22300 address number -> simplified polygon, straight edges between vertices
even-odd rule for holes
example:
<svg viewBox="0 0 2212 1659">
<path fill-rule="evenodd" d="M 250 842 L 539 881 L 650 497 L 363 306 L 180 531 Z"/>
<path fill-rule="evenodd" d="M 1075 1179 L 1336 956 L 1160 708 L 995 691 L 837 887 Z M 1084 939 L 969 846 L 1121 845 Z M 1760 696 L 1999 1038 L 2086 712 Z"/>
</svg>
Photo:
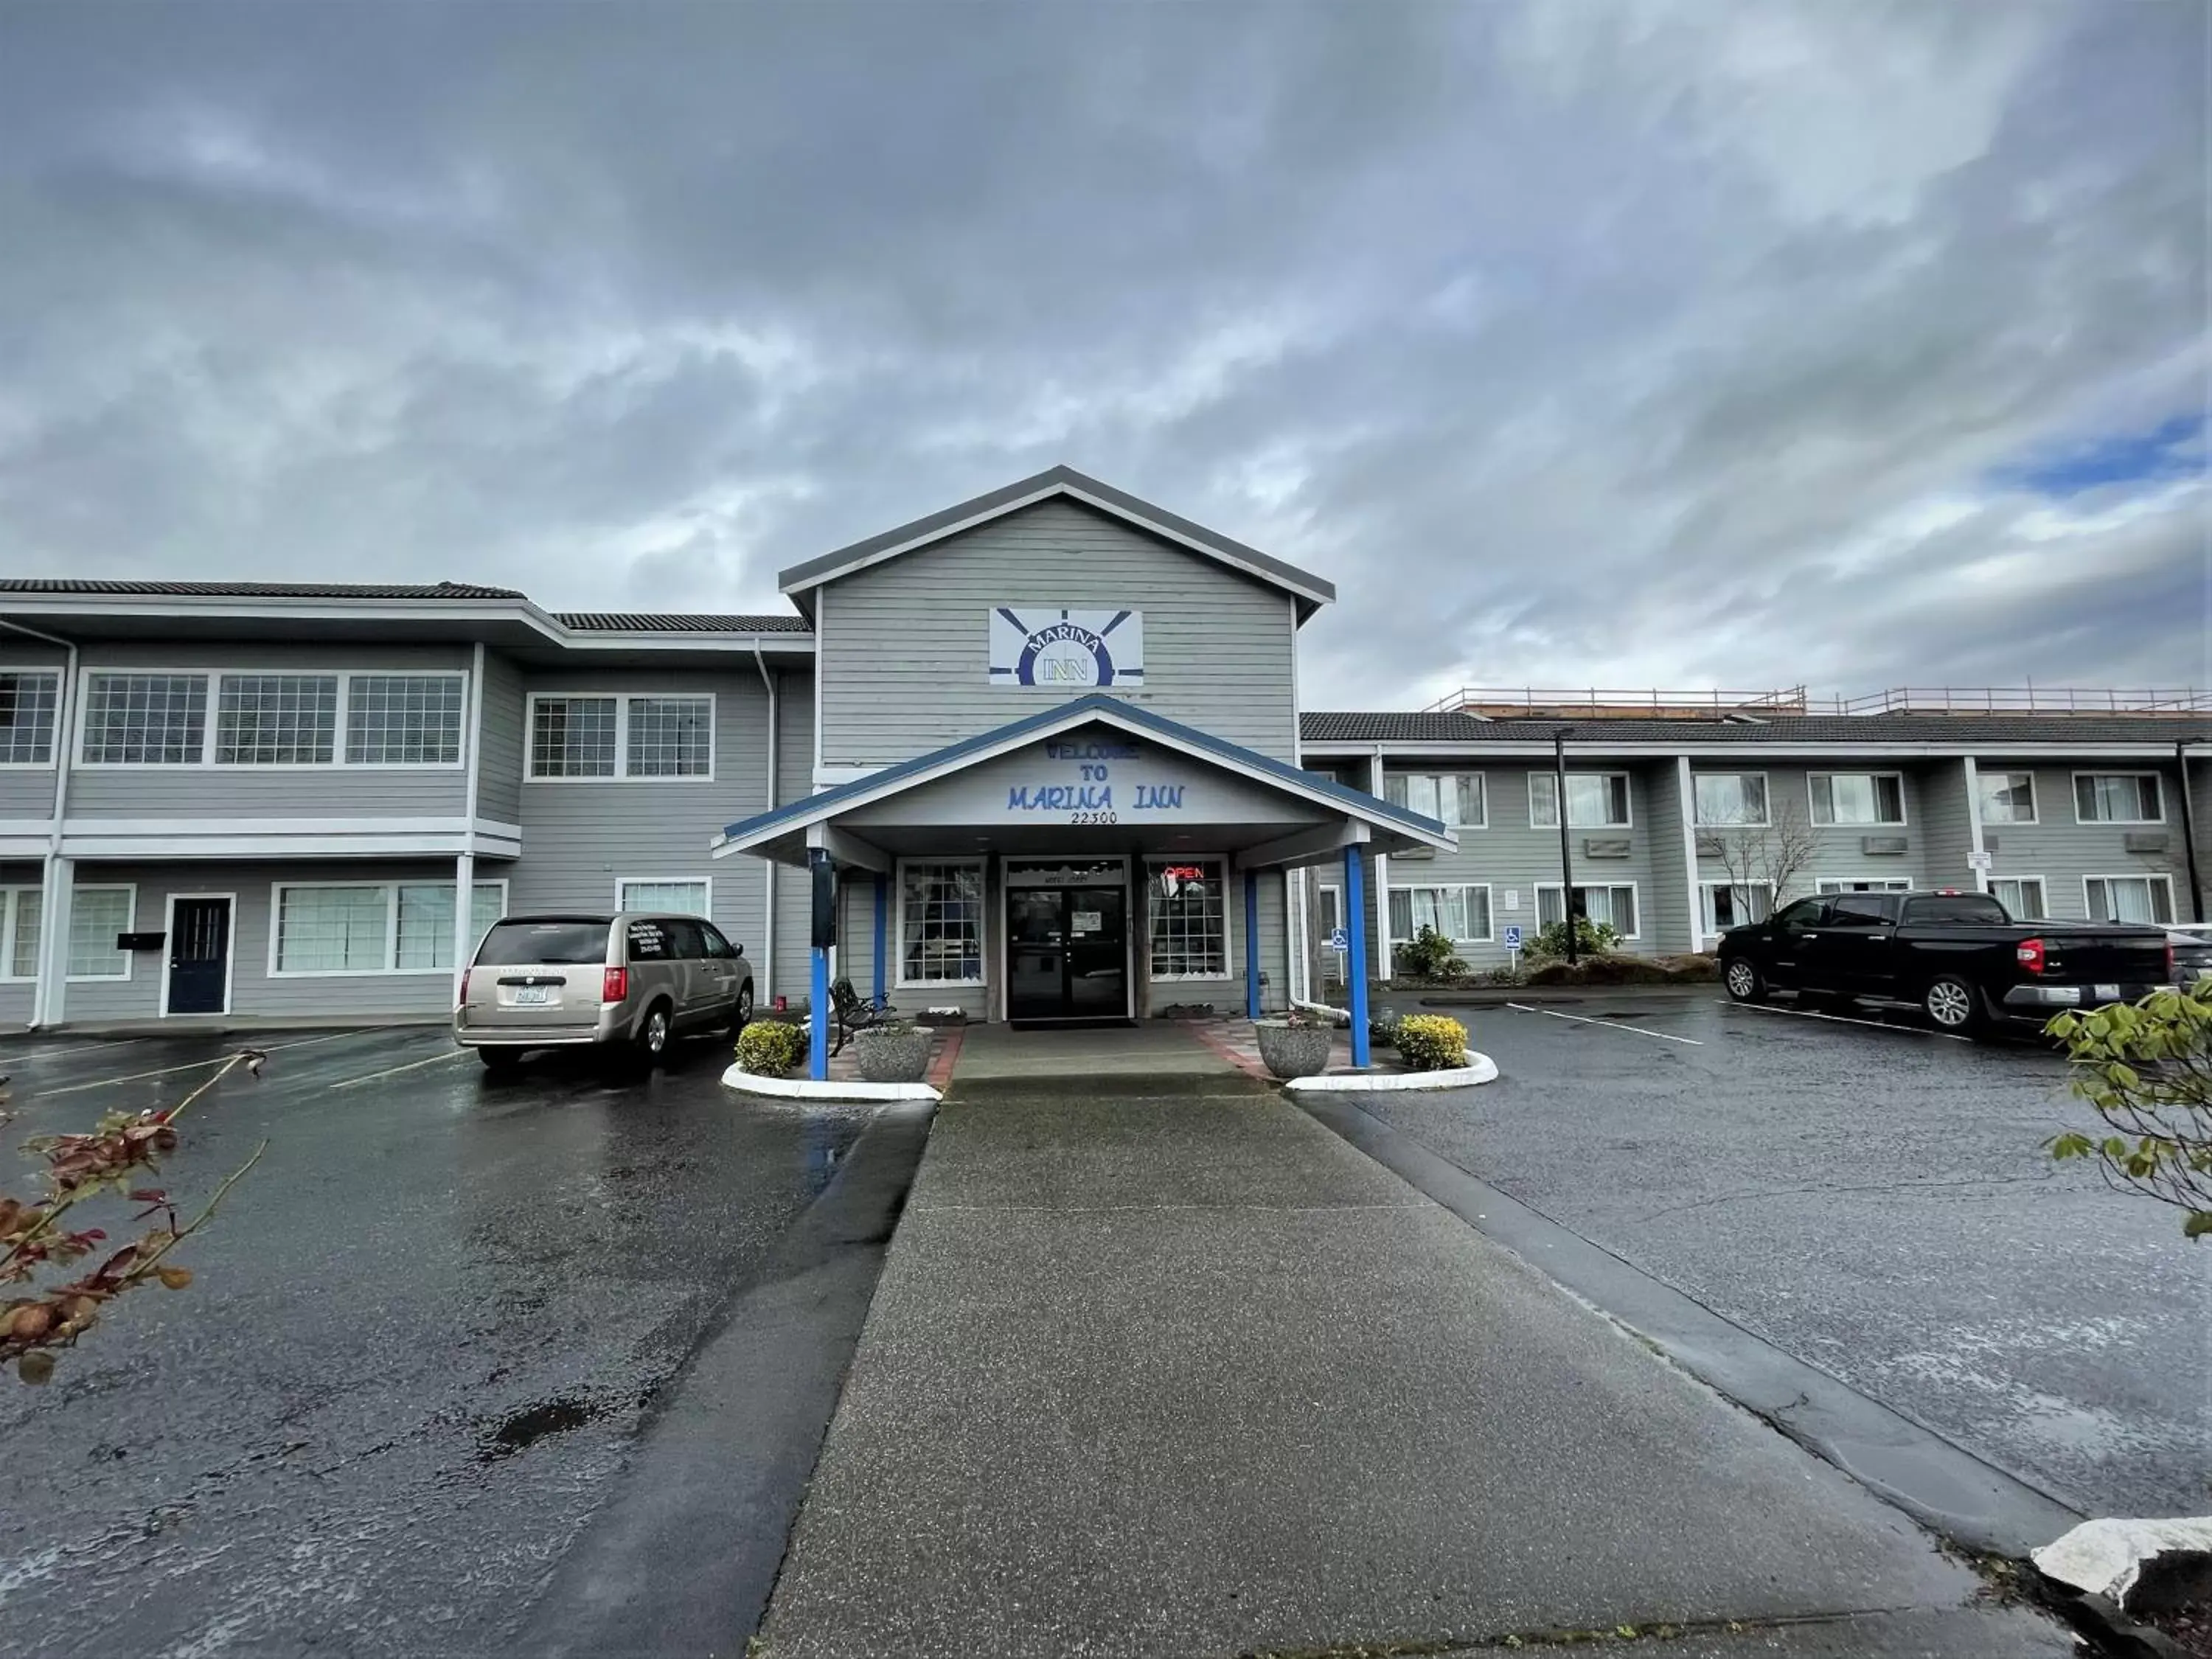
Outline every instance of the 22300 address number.
<svg viewBox="0 0 2212 1659">
<path fill-rule="evenodd" d="M 1110 811 L 1079 811 L 1073 814 L 1069 821 L 1072 825 L 1105 825 L 1117 823 L 1117 814 Z"/>
</svg>

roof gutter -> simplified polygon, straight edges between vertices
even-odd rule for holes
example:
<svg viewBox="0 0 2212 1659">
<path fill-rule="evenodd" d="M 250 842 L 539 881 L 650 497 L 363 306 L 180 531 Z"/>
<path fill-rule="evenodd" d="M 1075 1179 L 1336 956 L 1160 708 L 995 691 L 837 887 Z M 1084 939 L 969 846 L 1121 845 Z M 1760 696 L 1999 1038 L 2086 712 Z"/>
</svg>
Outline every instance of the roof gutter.
<svg viewBox="0 0 2212 1659">
<path fill-rule="evenodd" d="M 49 1022 L 48 990 L 54 975 L 49 971 L 58 950 L 64 953 L 58 959 L 66 964 L 65 940 L 58 945 L 58 930 L 52 923 L 60 908 L 56 902 L 57 867 L 60 860 L 69 785 L 72 698 L 77 678 L 79 648 L 73 641 L 0 617 L 0 626 L 62 648 L 66 656 L 57 701 L 54 731 L 56 777 L 50 826 L 49 848 L 41 887 L 40 956 L 33 986 L 30 1026 L 36 1030 Z"/>
</svg>

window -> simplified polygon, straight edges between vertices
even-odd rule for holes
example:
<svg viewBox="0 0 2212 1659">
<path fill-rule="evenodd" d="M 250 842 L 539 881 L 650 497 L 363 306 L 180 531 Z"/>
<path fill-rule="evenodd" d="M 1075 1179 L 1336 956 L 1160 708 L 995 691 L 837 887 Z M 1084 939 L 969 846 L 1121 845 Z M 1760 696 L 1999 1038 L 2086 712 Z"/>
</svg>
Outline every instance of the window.
<svg viewBox="0 0 2212 1659">
<path fill-rule="evenodd" d="M 706 917 L 711 915 L 710 879 L 648 879 L 632 878 L 617 881 L 617 904 L 619 910 L 673 913 Z"/>
<path fill-rule="evenodd" d="M 424 765 L 459 763 L 466 682 L 459 674 L 354 674 L 348 685 L 345 761 L 349 765 Z"/>
<path fill-rule="evenodd" d="M 37 974 L 43 894 L 39 887 L 11 887 L 4 890 L 4 899 L 0 899 L 0 930 L 4 930 L 4 951 L 0 951 L 0 963 L 4 963 L 6 979 L 18 981 L 35 980 Z"/>
<path fill-rule="evenodd" d="M 201 763 L 204 757 L 209 677 L 203 674 L 93 673 L 87 678 L 82 753 L 85 763 L 96 765 L 170 765 Z"/>
<path fill-rule="evenodd" d="M 1981 817 L 1984 824 L 2029 824 L 2038 822 L 2033 774 L 2030 772 L 1983 772 L 1978 773 Z"/>
<path fill-rule="evenodd" d="M 1436 774 L 1386 774 L 1384 795 L 1391 803 L 1434 818 L 1453 827 L 1482 828 L 1487 820 L 1483 775 L 1479 773 Z"/>
<path fill-rule="evenodd" d="M 452 971 L 454 883 L 276 884 L 273 890 L 270 973 L 279 975 L 356 975 Z M 471 896 L 471 933 L 478 941 L 505 911 L 507 886 L 503 881 L 475 883 Z"/>
<path fill-rule="evenodd" d="M 218 679 L 215 761 L 221 765 L 283 765 L 328 764 L 333 757 L 339 683 L 337 675 L 222 675 Z"/>
<path fill-rule="evenodd" d="M 2159 776 L 2154 773 L 2075 774 L 2075 781 L 2077 823 L 2148 823 L 2163 822 L 2162 799 Z"/>
<path fill-rule="evenodd" d="M 1960 892 L 1924 896 L 1907 901 L 1891 900 L 1887 902 L 1903 906 L 1903 921 L 1908 923 L 2003 925 L 2010 920 L 1998 900 L 1988 894 Z"/>
<path fill-rule="evenodd" d="M 1901 901 L 1883 893 L 1857 892 L 1838 896 L 1828 907 L 1826 926 L 1846 928 L 1869 928 L 1895 921 Z"/>
<path fill-rule="evenodd" d="M 1881 892 L 1910 890 L 1913 884 L 1910 879 L 1899 878 L 1827 878 L 1816 880 L 1816 892 L 1822 894 L 1875 891 Z"/>
<path fill-rule="evenodd" d="M 624 775 L 635 777 L 704 777 L 710 774 L 713 711 L 710 696 L 639 696 L 628 699 L 628 763 Z"/>
<path fill-rule="evenodd" d="M 1208 858 L 1147 861 L 1150 974 L 1153 980 L 1226 979 L 1229 957 L 1223 860 Z"/>
<path fill-rule="evenodd" d="M 1708 881 L 1700 883 L 1701 931 L 1706 936 L 1715 936 L 1729 929 L 1765 921 L 1771 908 L 1772 884 L 1764 881 L 1744 882 Z"/>
<path fill-rule="evenodd" d="M 46 766 L 52 762 L 59 676 L 54 672 L 0 672 L 0 766 Z"/>
<path fill-rule="evenodd" d="M 2087 877 L 2084 883 L 2087 916 L 2091 921 L 2169 925 L 2174 920 L 2170 877 L 2162 874 L 2153 876 Z"/>
<path fill-rule="evenodd" d="M 1320 930 L 1324 941 L 1337 929 L 1345 927 L 1341 888 L 1334 884 L 1322 884 L 1318 885 Z"/>
<path fill-rule="evenodd" d="M 1901 774 L 1811 774 L 1808 778 L 1812 823 L 1820 825 L 1902 825 L 1905 822 Z"/>
<path fill-rule="evenodd" d="M 1819 898 L 1808 898 L 1794 902 L 1776 915 L 1778 924 L 1791 929 L 1818 927 L 1825 921 L 1829 908 L 1827 901 Z"/>
<path fill-rule="evenodd" d="M 1631 823 L 1629 781 L 1626 774 L 1569 774 L 1566 779 L 1569 827 L 1575 828 L 1626 828 Z M 1556 827 L 1559 822 L 1557 806 L 1557 778 L 1552 772 L 1530 773 L 1530 823 L 1536 827 Z"/>
<path fill-rule="evenodd" d="M 1769 822 L 1766 777 L 1762 774 L 1699 774 L 1693 777 L 1694 813 L 1696 824 L 1712 826 L 1767 826 Z"/>
<path fill-rule="evenodd" d="M 561 696 L 532 698 L 530 776 L 536 779 L 616 777 L 619 700 L 612 696 Z"/>
<path fill-rule="evenodd" d="M 67 975 L 71 980 L 129 980 L 132 975 L 131 953 L 117 949 L 117 935 L 133 930 L 137 889 L 132 886 L 78 886 L 74 888 L 70 899 Z"/>
<path fill-rule="evenodd" d="M 2042 920 L 2049 917 L 2045 879 L 2039 877 L 1993 878 L 1990 883 L 1990 890 L 2012 918 L 2019 920 Z"/>
<path fill-rule="evenodd" d="M 899 866 L 899 980 L 904 985 L 980 984 L 982 979 L 983 872 L 980 860 L 903 863 Z"/>
<path fill-rule="evenodd" d="M 607 695 L 531 696 L 529 776 L 533 780 L 642 778 L 712 778 L 714 702 L 713 696 Z"/>
<path fill-rule="evenodd" d="M 402 884 L 398 890 L 396 969 L 402 971 L 451 969 L 453 965 L 454 884 Z M 504 884 L 497 882 L 480 882 L 473 886 L 468 952 L 470 956 L 504 912 Z"/>
<path fill-rule="evenodd" d="M 1577 885 L 1572 890 L 1575 911 L 1595 923 L 1610 925 L 1623 939 L 1638 937 L 1638 909 L 1635 886 L 1632 884 Z M 1537 925 L 1540 928 L 1563 921 L 1559 884 L 1540 884 L 1536 888 Z"/>
<path fill-rule="evenodd" d="M 1389 893 L 1389 916 L 1392 943 L 1413 940 L 1422 927 L 1431 927 L 1455 943 L 1486 943 L 1492 938 L 1490 888 L 1486 885 L 1455 885 L 1448 886 L 1392 886 Z"/>
</svg>

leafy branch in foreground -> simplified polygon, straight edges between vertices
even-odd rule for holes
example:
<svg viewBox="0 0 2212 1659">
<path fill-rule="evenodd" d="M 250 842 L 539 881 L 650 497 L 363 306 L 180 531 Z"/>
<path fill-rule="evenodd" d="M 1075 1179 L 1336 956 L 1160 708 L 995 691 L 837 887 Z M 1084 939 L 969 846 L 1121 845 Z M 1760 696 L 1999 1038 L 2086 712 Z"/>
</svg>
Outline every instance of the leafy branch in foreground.
<svg viewBox="0 0 2212 1659">
<path fill-rule="evenodd" d="M 225 1076 L 241 1067 L 258 1079 L 266 1058 L 261 1051 L 241 1048 L 180 1103 L 161 1111 L 107 1114 L 90 1132 L 40 1137 L 24 1143 L 26 1153 L 45 1159 L 39 1194 L 28 1201 L 0 1195 L 0 1289 L 27 1285 L 32 1291 L 0 1305 L 0 1367 L 12 1361 L 21 1381 L 41 1384 L 53 1375 L 55 1350 L 72 1345 L 115 1298 L 153 1279 L 175 1291 L 191 1283 L 191 1270 L 166 1261 L 175 1246 L 205 1225 L 231 1189 L 266 1151 L 266 1141 L 225 1181 L 192 1220 L 182 1224 L 165 1188 L 143 1183 L 159 1172 L 159 1158 L 179 1144 L 175 1120 Z M 110 1253 L 94 1270 L 56 1284 L 57 1271 L 79 1263 L 108 1242 L 105 1229 L 77 1225 L 79 1207 L 106 1194 L 143 1206 L 130 1219 L 132 1226 L 157 1216 L 162 1218 L 137 1239 Z"/>
<path fill-rule="evenodd" d="M 2056 1159 L 2094 1158 L 2109 1184 L 2177 1206 L 2184 1212 L 2184 1236 L 2193 1239 L 2212 1235 L 2212 981 L 2200 980 L 2195 988 L 2160 989 L 2138 1002 L 2058 1015 L 2045 1029 L 2066 1042 L 2075 1071 L 2073 1091 L 2096 1109 L 2113 1133 L 2097 1138 L 2075 1132 L 2061 1133 L 2044 1143 Z"/>
</svg>

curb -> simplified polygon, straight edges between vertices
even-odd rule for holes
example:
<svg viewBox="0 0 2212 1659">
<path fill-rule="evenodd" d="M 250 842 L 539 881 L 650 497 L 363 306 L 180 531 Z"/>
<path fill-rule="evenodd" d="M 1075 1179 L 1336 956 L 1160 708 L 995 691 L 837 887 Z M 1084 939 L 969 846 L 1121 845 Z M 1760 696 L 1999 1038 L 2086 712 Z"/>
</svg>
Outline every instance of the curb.
<svg viewBox="0 0 2212 1659">
<path fill-rule="evenodd" d="M 939 1090 L 925 1083 L 873 1083 L 857 1080 L 847 1082 L 773 1078 L 749 1073 L 732 1064 L 721 1077 L 721 1085 L 734 1091 L 785 1100 L 860 1103 L 910 1102 L 938 1103 L 942 1097 Z"/>
<path fill-rule="evenodd" d="M 1285 1090 L 1303 1093 L 1357 1093 L 1437 1090 L 1480 1085 L 1495 1080 L 1500 1073 L 1488 1055 L 1468 1049 L 1463 1066 L 1430 1071 L 1384 1073 L 1323 1074 L 1288 1079 L 1282 1085 Z"/>
</svg>

